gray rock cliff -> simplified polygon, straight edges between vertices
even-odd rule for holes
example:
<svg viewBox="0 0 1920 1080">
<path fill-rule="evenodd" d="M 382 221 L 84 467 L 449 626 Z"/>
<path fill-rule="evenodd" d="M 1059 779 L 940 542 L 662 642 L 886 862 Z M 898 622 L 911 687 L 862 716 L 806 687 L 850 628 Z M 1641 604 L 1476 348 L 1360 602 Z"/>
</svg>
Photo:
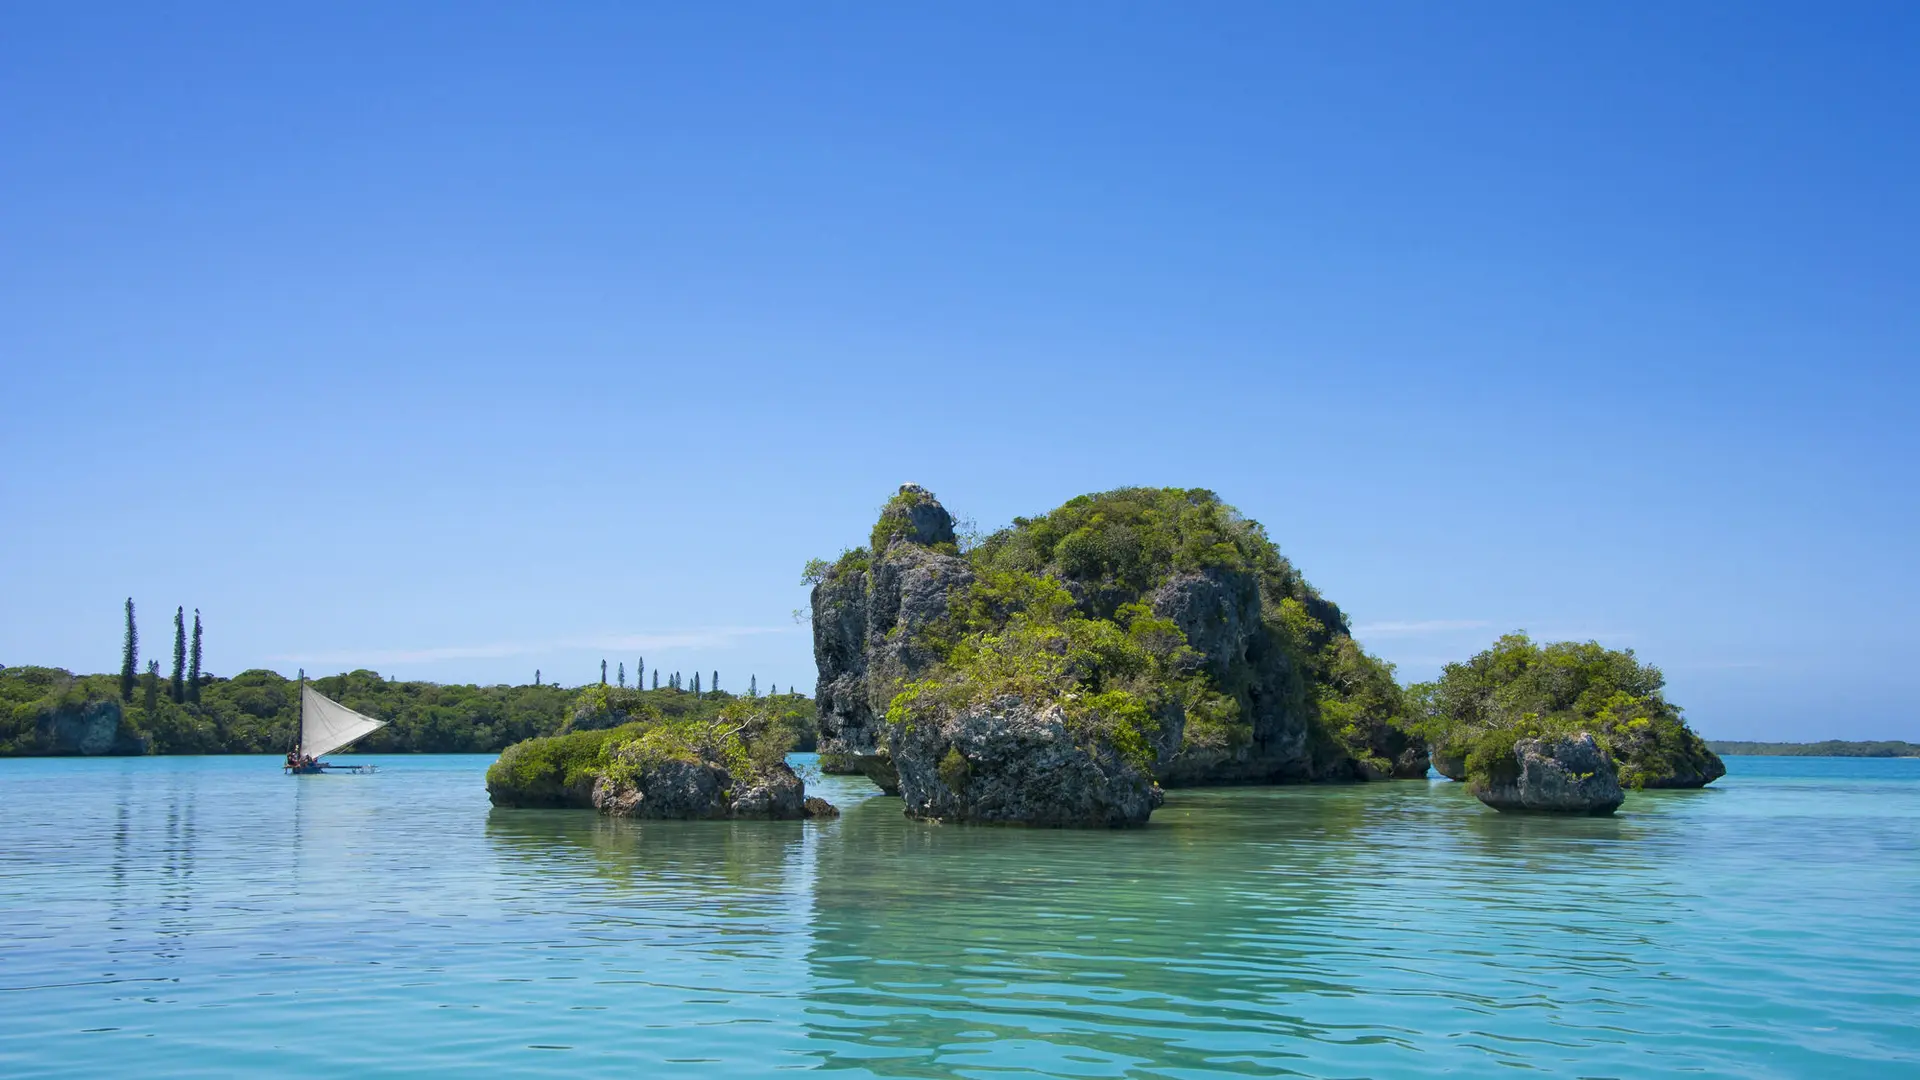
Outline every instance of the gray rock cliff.
<svg viewBox="0 0 1920 1080">
<path fill-rule="evenodd" d="M 845 560 L 814 587 L 812 597 L 814 648 L 817 669 L 816 702 L 820 752 L 868 775 L 888 794 L 901 794 L 899 780 L 881 729 L 894 682 L 921 674 L 935 659 L 917 640 L 920 631 L 946 617 L 951 592 L 973 581 L 972 570 L 956 553 L 951 515 L 924 489 L 909 483 L 890 502 L 874 531 L 877 548 L 865 559 Z"/>
<path fill-rule="evenodd" d="M 787 765 L 776 766 L 769 774 L 736 783 L 726 770 L 712 764 L 668 760 L 643 771 L 630 782 L 618 782 L 604 775 L 594 782 L 590 798 L 594 808 L 610 816 L 649 819 L 758 819 L 793 820 L 813 816 L 831 816 L 838 813 L 820 799 L 807 799 L 800 779 Z"/>
<path fill-rule="evenodd" d="M 1076 736 L 1057 704 L 1036 711 L 1017 697 L 1008 697 L 972 707 L 934 723 L 917 724 L 895 736 L 893 748 L 908 815 L 928 820 L 1086 827 L 1142 825 L 1163 798 L 1150 773 L 1100 742 Z"/>
<path fill-rule="evenodd" d="M 1625 800 L 1613 759 L 1589 733 L 1522 739 L 1515 743 L 1514 756 L 1517 768 L 1511 775 L 1497 776 L 1485 785 L 1476 784 L 1473 792 L 1483 803 L 1499 811 L 1604 815 L 1613 813 Z"/>
</svg>

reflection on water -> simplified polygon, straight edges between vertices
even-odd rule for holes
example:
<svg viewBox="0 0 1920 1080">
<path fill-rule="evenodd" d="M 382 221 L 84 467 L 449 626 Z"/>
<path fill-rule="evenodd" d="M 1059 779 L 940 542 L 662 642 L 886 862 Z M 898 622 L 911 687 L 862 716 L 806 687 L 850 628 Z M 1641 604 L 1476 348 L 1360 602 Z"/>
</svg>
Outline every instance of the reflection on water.
<svg viewBox="0 0 1920 1080">
<path fill-rule="evenodd" d="M 623 822 L 578 812 L 490 810 L 480 783 L 485 758 L 394 758 L 373 776 L 281 777 L 268 758 L 0 761 L 0 1055 L 9 1074 L 91 1075 L 132 1069 L 157 1076 L 282 1070 L 292 1054 L 312 1072 L 759 1075 L 789 1067 L 886 1076 L 1484 1075 L 1494 1064 L 1584 1076 L 1910 1076 L 1920 1072 L 1911 928 L 1920 912 L 1920 768 L 1738 760 L 1722 791 L 1639 793 L 1615 819 L 1500 817 L 1450 783 L 1177 791 L 1147 829 L 1099 833 L 927 826 L 853 777 L 820 780 L 845 816 L 825 823 Z"/>
</svg>

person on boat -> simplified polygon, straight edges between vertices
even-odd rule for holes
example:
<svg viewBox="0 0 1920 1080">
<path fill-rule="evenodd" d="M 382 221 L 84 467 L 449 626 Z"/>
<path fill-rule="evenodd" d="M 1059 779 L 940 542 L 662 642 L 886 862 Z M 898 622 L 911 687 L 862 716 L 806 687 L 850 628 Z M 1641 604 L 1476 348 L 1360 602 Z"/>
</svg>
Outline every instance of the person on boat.
<svg viewBox="0 0 1920 1080">
<path fill-rule="evenodd" d="M 299 765 L 298 753 L 294 751 L 289 751 L 286 756 L 286 768 L 290 769 L 297 769 Z"/>
</svg>

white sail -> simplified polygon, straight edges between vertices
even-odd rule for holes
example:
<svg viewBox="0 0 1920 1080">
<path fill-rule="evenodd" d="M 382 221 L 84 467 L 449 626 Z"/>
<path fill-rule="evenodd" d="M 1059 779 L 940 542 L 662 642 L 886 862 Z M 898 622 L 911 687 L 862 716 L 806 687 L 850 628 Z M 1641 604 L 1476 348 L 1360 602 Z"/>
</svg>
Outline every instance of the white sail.
<svg viewBox="0 0 1920 1080">
<path fill-rule="evenodd" d="M 317 758 L 345 747 L 388 723 L 352 711 L 303 685 L 303 703 L 301 751 L 306 756 Z"/>
</svg>

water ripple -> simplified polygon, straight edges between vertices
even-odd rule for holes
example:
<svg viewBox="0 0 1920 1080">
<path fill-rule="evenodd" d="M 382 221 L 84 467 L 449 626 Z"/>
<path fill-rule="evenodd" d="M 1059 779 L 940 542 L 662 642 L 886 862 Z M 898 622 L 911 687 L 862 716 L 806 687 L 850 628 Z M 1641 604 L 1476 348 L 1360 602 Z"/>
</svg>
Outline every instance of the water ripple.
<svg viewBox="0 0 1920 1080">
<path fill-rule="evenodd" d="M 829 823 L 625 823 L 579 813 L 490 811 L 479 782 L 484 758 L 390 758 L 376 776 L 285 778 L 265 759 L 0 762 L 0 1056 L 9 1075 L 178 1075 L 285 1071 L 417 1076 L 471 1068 L 492 1075 L 741 1075 L 810 1068 L 857 1076 L 1129 1077 L 1482 1075 L 1495 1067 L 1590 1077 L 1920 1077 L 1913 927 L 1920 918 L 1920 763 L 1738 759 L 1718 791 L 1639 793 L 1615 819 L 1517 819 L 1491 814 L 1451 783 L 1176 792 L 1144 831 L 1087 833 L 922 826 L 855 780 L 826 779 L 846 816 Z"/>
</svg>

